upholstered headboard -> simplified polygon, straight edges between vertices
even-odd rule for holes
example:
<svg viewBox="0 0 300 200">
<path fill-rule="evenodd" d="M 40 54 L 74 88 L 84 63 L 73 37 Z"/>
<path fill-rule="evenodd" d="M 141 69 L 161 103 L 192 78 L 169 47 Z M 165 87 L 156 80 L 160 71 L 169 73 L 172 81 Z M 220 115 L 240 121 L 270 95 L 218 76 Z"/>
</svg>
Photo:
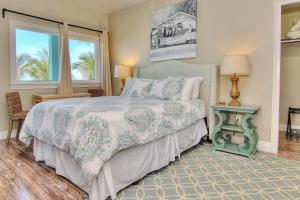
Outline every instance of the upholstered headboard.
<svg viewBox="0 0 300 200">
<path fill-rule="evenodd" d="M 193 64 L 175 60 L 171 61 L 168 61 L 156 63 L 151 63 L 151 65 L 140 67 L 135 68 L 134 72 L 134 76 L 136 77 L 154 79 L 161 79 L 166 78 L 169 76 L 184 76 L 189 77 L 200 76 L 204 78 L 203 82 L 200 89 L 200 98 L 205 102 L 208 115 L 208 122 L 209 126 L 210 134 L 213 129 L 214 121 L 214 116 L 212 111 L 210 105 L 216 104 L 218 100 L 218 82 L 217 69 L 215 65 Z"/>
</svg>

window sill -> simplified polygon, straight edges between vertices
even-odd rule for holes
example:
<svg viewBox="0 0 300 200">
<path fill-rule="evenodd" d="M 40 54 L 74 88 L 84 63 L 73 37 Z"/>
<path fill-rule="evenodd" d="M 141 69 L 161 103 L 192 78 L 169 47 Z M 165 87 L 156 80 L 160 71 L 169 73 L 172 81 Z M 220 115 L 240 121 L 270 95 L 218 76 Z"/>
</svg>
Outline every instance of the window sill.
<svg viewBox="0 0 300 200">
<path fill-rule="evenodd" d="M 25 90 L 42 89 L 57 89 L 58 87 L 58 83 L 17 83 L 15 84 L 11 84 L 10 87 L 11 89 L 16 90 Z M 83 88 L 96 87 L 100 87 L 101 84 L 97 82 L 74 82 L 76 83 L 72 83 L 72 87 L 75 88 Z"/>
<path fill-rule="evenodd" d="M 73 82 L 72 84 L 73 88 L 81 88 L 96 87 L 100 87 L 101 83 L 99 82 Z"/>
<path fill-rule="evenodd" d="M 54 89 L 58 87 L 58 83 L 54 82 L 56 83 L 48 83 L 42 82 L 44 83 L 15 83 L 10 85 L 11 89 L 21 89 L 25 90 L 38 89 L 51 89 L 55 88 Z"/>
</svg>

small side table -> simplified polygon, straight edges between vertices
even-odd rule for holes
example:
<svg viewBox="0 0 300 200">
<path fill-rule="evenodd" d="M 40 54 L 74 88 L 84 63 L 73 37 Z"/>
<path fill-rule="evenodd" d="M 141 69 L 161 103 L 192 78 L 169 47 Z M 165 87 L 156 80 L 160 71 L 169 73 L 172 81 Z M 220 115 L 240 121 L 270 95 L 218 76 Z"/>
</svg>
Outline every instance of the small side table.
<svg viewBox="0 0 300 200">
<path fill-rule="evenodd" d="M 258 136 L 256 130 L 256 126 L 252 123 L 252 119 L 259 109 L 259 107 L 255 106 L 241 106 L 239 107 L 223 105 L 213 105 L 212 108 L 216 117 L 216 122 L 212 136 L 212 141 L 215 149 L 218 150 L 241 155 L 251 158 L 253 157 L 257 150 L 256 148 L 258 141 Z M 244 136 L 244 141 L 240 144 L 232 143 L 232 136 L 230 133 L 236 134 L 240 134 Z M 241 114 L 241 120 L 238 124 L 236 121 L 236 116 Z M 235 117 L 231 119 L 232 115 Z"/>
</svg>

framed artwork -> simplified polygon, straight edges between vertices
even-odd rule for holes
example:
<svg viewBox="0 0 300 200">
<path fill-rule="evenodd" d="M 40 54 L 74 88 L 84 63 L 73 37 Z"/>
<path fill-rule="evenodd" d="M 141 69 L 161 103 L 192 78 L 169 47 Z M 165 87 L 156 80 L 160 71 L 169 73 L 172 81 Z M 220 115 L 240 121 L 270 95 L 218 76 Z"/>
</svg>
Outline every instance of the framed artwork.
<svg viewBox="0 0 300 200">
<path fill-rule="evenodd" d="M 150 61 L 157 61 L 188 58 L 196 57 L 197 51 L 197 0 L 184 0 L 184 1 L 168 6 L 159 9 L 152 12 L 151 20 L 150 47 Z"/>
</svg>

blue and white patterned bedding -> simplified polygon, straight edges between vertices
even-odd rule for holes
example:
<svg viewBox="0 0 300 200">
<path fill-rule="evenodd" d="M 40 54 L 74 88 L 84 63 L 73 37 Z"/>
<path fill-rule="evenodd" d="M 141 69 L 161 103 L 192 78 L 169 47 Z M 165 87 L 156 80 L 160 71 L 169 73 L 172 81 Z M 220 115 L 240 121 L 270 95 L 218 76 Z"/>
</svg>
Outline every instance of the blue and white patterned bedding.
<svg viewBox="0 0 300 200">
<path fill-rule="evenodd" d="M 92 181 L 97 175 L 105 162 L 118 152 L 123 150 L 150 142 L 188 127 L 206 116 L 204 103 L 200 100 L 180 101 L 173 101 L 145 98 L 103 97 L 97 98 L 88 98 L 72 99 L 57 101 L 51 101 L 38 104 L 31 109 L 25 121 L 20 134 L 20 140 L 29 145 L 34 136 L 35 137 L 46 143 L 71 154 L 81 167 L 86 179 Z"/>
</svg>

